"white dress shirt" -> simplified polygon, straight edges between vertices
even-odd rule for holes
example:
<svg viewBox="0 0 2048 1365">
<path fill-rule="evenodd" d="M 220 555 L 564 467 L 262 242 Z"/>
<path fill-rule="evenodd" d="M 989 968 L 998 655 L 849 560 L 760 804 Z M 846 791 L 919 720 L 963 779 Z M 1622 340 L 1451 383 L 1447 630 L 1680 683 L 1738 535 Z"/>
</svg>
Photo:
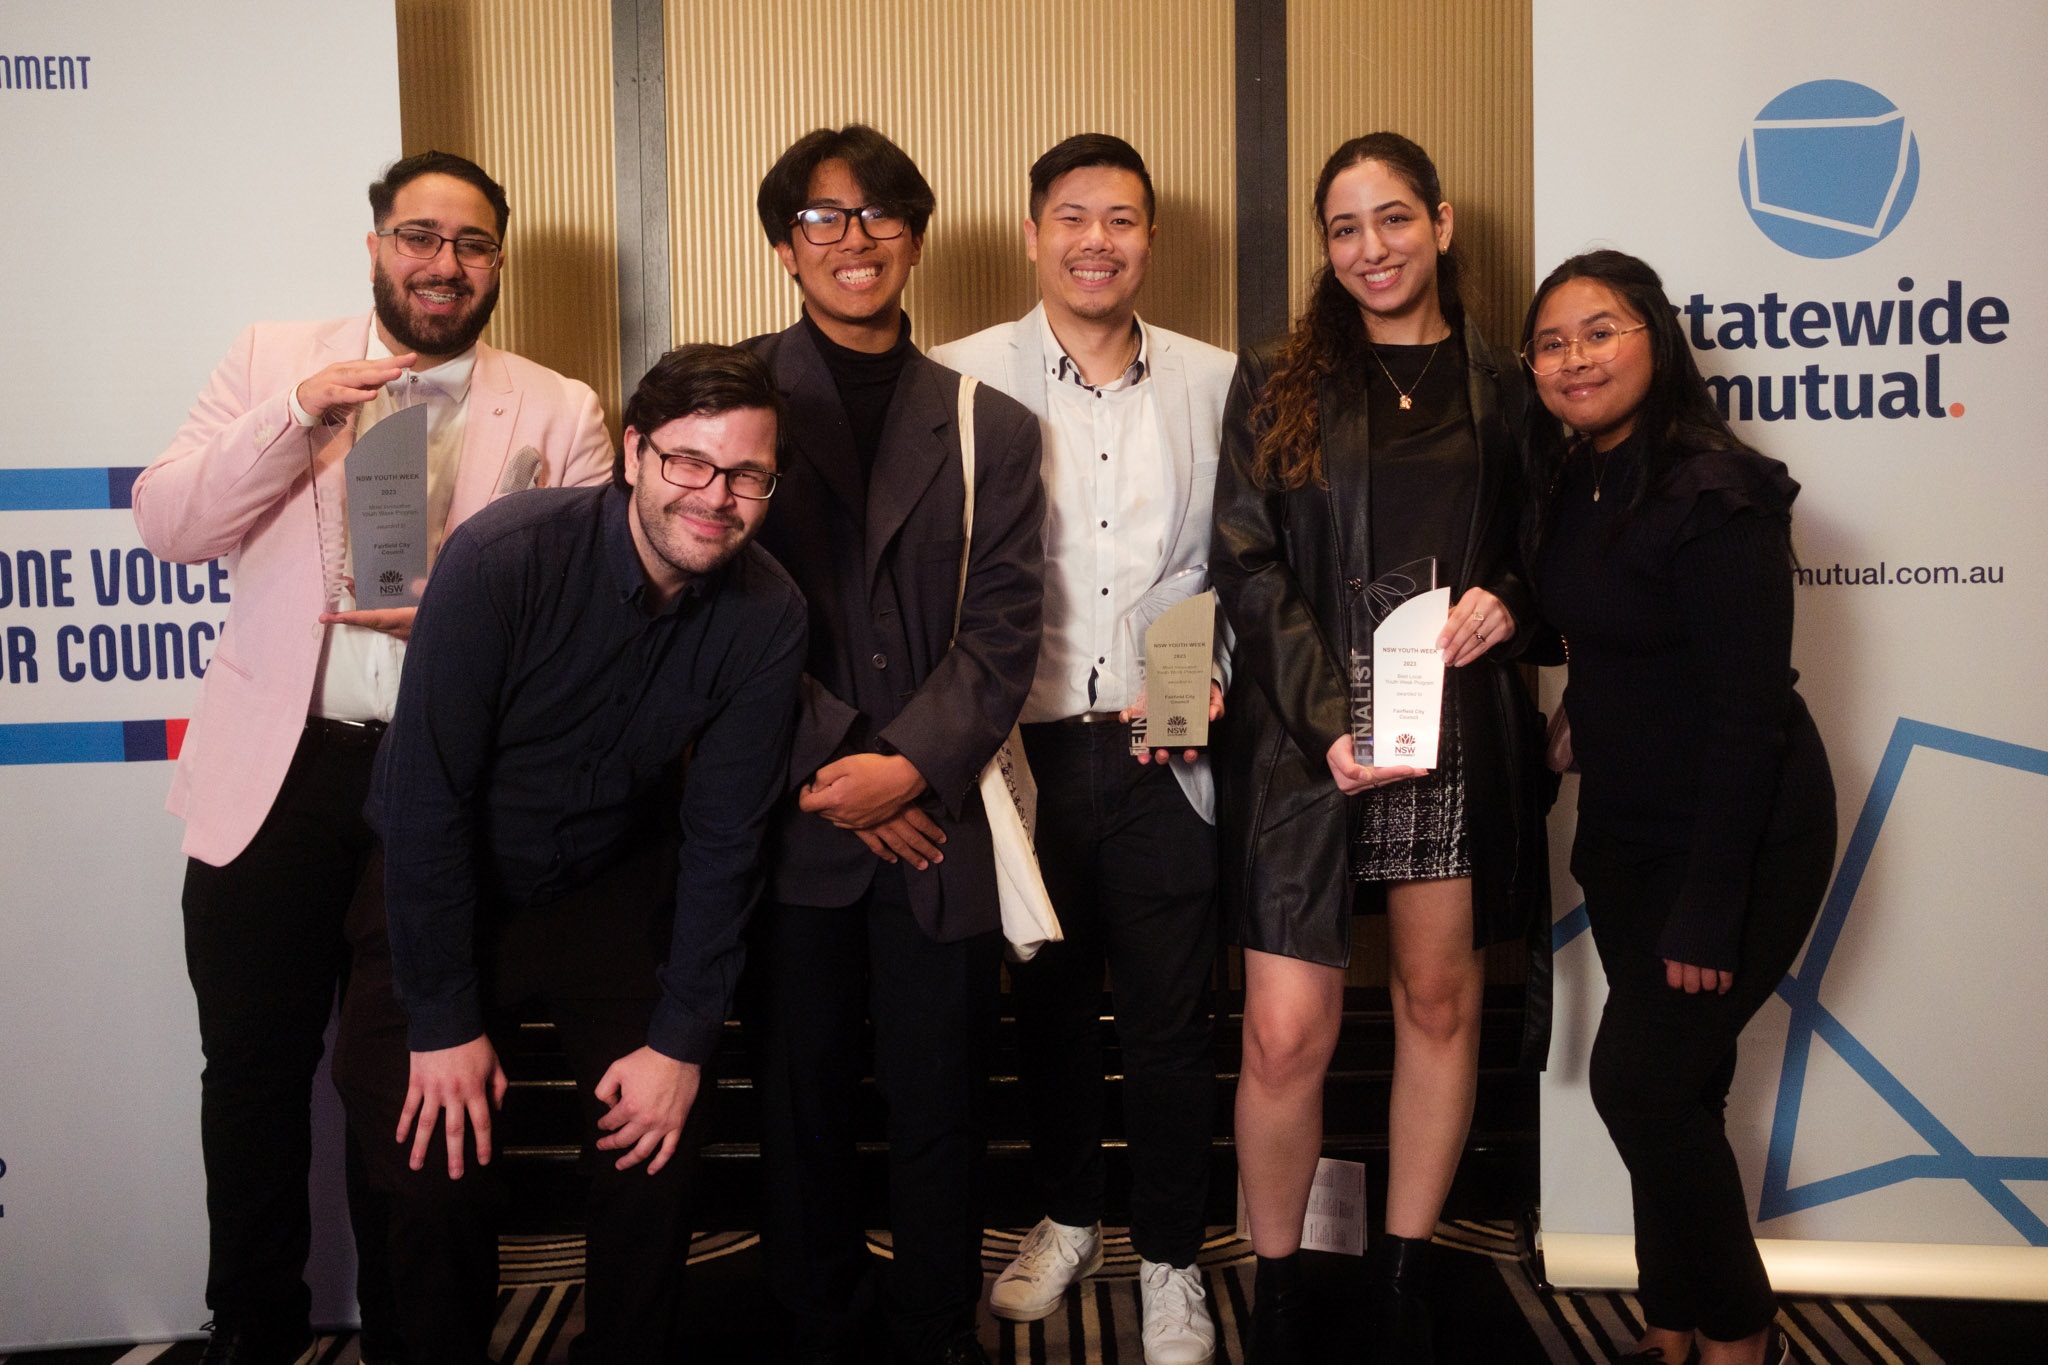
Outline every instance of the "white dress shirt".
<svg viewBox="0 0 2048 1365">
<path fill-rule="evenodd" d="M 1044 629 L 1034 683 L 1020 718 L 1026 722 L 1054 721 L 1089 712 L 1115 712 L 1136 702 L 1142 685 L 1142 644 L 1131 611 L 1155 586 L 1154 578 L 1167 547 L 1172 484 L 1155 385 L 1149 383 L 1150 344 L 1142 324 L 1136 323 L 1139 344 L 1133 363 L 1116 381 L 1102 386 L 1089 385 L 1041 315 L 1047 364 L 1047 407 L 1042 472 L 1046 492 Z"/>
<path fill-rule="evenodd" d="M 405 373 L 359 409 L 356 419 L 359 435 L 393 412 L 424 402 L 428 410 L 428 505 L 429 563 L 443 538 L 460 460 L 468 394 L 477 356 L 474 346 L 456 357 L 425 371 Z M 309 714 L 344 721 L 389 721 L 394 713 L 405 643 L 379 630 L 339 624 L 327 626 Z M 354 610 L 356 602 L 347 585 L 348 548 L 346 506 L 329 505 L 339 500 L 321 499 L 316 508 L 326 573 L 335 610 Z M 372 325 L 365 359 L 386 359 L 392 355 Z M 300 406 L 295 388 L 289 401 L 294 420 L 309 427 L 317 421 Z"/>
</svg>

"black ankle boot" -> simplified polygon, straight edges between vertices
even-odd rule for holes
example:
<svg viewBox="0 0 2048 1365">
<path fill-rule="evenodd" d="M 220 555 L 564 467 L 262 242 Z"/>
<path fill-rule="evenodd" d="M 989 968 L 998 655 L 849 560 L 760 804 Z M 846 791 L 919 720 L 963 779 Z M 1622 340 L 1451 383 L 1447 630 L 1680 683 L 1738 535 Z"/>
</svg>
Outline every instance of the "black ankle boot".
<svg viewBox="0 0 2048 1365">
<path fill-rule="evenodd" d="M 1370 1288 L 1374 1340 L 1378 1347 L 1377 1360 L 1383 1365 L 1434 1365 L 1433 1324 L 1428 1294 L 1430 1241 L 1385 1235 L 1374 1248 Z"/>
<path fill-rule="evenodd" d="M 1258 1257 L 1254 1278 L 1252 1322 L 1245 1358 L 1246 1365 L 1310 1365 L 1309 1301 L 1299 1254 L 1278 1258 Z"/>
</svg>

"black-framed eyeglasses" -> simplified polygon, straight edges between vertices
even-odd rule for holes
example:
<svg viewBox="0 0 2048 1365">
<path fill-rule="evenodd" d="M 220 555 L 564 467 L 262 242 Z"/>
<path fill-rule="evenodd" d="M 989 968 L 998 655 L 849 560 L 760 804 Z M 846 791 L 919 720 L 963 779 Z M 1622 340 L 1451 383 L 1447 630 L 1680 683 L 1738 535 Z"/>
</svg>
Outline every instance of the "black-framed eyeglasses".
<svg viewBox="0 0 2048 1365">
<path fill-rule="evenodd" d="M 1604 364 L 1613 360 L 1618 353 L 1622 337 L 1647 329 L 1647 323 L 1624 328 L 1597 324 L 1581 335 L 1570 337 L 1550 333 L 1533 339 L 1522 349 L 1522 358 L 1534 375 L 1547 377 L 1558 372 L 1564 367 L 1573 348 L 1577 348 L 1588 364 Z"/>
<path fill-rule="evenodd" d="M 900 237 L 907 228 L 907 220 L 900 214 L 879 204 L 860 207 L 812 206 L 800 210 L 790 222 L 802 232 L 806 241 L 815 246 L 833 245 L 844 239 L 854 219 L 858 218 L 866 235 L 876 242 Z"/>
<path fill-rule="evenodd" d="M 642 450 L 651 450 L 659 457 L 662 477 L 669 485 L 689 490 L 704 489 L 722 474 L 732 495 L 739 499 L 761 501 L 771 497 L 779 481 L 778 473 L 749 467 L 726 468 L 692 455 L 662 452 L 643 438 Z"/>
<path fill-rule="evenodd" d="M 375 231 L 375 236 L 391 239 L 401 255 L 420 260 L 431 260 L 437 257 L 444 242 L 452 247 L 458 263 L 465 267 L 482 269 L 496 266 L 502 252 L 502 245 L 483 237 L 449 237 L 420 227 L 404 226 Z"/>
</svg>

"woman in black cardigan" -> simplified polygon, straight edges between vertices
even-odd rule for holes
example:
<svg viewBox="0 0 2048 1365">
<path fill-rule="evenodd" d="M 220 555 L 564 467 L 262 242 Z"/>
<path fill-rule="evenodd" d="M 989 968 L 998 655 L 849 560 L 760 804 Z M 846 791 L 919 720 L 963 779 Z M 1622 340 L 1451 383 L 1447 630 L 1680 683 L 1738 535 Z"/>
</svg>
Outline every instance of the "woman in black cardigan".
<svg viewBox="0 0 2048 1365">
<path fill-rule="evenodd" d="M 1548 895 L 1533 709 L 1505 655 L 1534 611 L 1513 555 L 1521 509 L 1519 432 L 1528 400 L 1517 362 L 1465 325 L 1451 245 L 1452 215 L 1426 152 L 1398 134 L 1378 133 L 1345 143 L 1322 168 L 1314 201 L 1327 255 L 1306 313 L 1283 343 L 1244 354 L 1226 413 L 1211 571 L 1235 634 L 1231 733 L 1217 753 L 1223 913 L 1246 957 L 1244 1056 L 1236 1109 L 1237 1153 L 1258 1264 L 1250 1361 L 1270 1365 L 1308 1358 L 1298 1239 L 1322 1135 L 1322 1087 L 1341 1023 L 1353 894 L 1388 911 L 1396 1047 L 1385 1237 L 1376 1240 L 1375 1330 L 1390 1361 L 1431 1359 L 1421 1262 L 1463 1147 L 1475 1095 L 1484 944 L 1521 937 Z M 1448 667 L 1442 747 L 1434 770 L 1361 767 L 1353 758 L 1345 668 L 1356 604 L 1375 576 L 1433 556 L 1454 603 L 1439 642 Z"/>
<path fill-rule="evenodd" d="M 1745 447 L 1716 411 L 1655 271 L 1621 252 L 1601 251 L 1567 260 L 1541 285 L 1524 324 L 1524 353 L 1549 416 L 1533 432 L 1531 485 L 1548 490 L 1533 523 L 1542 533 L 1533 576 L 1545 624 L 1562 635 L 1571 671 L 1565 702 L 1581 784 L 1573 863 L 1610 990 L 1588 1072 L 1593 1099 L 1630 1172 L 1645 1335 L 1627 1360 L 1747 1365 L 1784 1358 L 1784 1338 L 1770 1335 L 1776 1304 L 1754 1243 L 1739 1171 L 1722 1125 L 1739 1032 L 1787 972 L 1819 910 L 1835 854 L 1834 789 L 1819 735 L 1793 684 L 1790 506 L 1799 489 L 1784 466 Z"/>
</svg>

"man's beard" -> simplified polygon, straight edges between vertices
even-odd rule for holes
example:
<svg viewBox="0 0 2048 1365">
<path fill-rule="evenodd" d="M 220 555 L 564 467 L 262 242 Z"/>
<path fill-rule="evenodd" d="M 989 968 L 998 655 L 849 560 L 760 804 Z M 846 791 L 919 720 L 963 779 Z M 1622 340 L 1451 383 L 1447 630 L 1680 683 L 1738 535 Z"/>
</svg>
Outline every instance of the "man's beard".
<svg viewBox="0 0 2048 1365">
<path fill-rule="evenodd" d="M 455 356 L 471 348 L 492 317 L 499 291 L 499 281 L 495 273 L 488 289 L 478 295 L 466 279 L 451 280 L 448 285 L 473 304 L 468 311 L 442 317 L 409 315 L 409 299 L 379 264 L 373 279 L 373 296 L 377 317 L 390 336 L 403 348 L 427 356 Z"/>
<path fill-rule="evenodd" d="M 668 484 L 643 480 L 635 489 L 636 513 L 651 550 L 670 567 L 692 578 L 710 574 L 731 560 L 752 536 L 742 519 L 733 512 L 723 512 L 684 502 L 668 505 L 675 492 Z M 735 532 L 736 538 L 715 546 L 698 544 L 684 539 L 685 533 L 673 526 L 673 518 L 686 513 L 699 519 L 714 522 Z"/>
</svg>

